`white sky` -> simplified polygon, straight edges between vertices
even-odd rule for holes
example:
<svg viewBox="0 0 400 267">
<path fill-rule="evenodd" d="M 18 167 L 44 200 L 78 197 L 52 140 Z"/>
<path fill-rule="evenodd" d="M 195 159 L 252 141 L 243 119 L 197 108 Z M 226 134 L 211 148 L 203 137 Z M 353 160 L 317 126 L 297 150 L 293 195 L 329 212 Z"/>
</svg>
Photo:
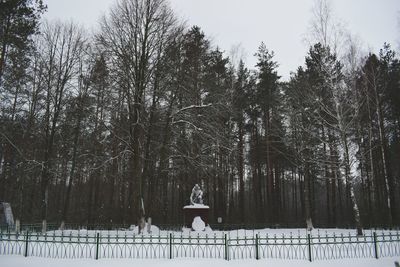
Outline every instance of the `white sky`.
<svg viewBox="0 0 400 267">
<path fill-rule="evenodd" d="M 228 54 L 233 45 L 241 44 L 245 51 L 247 64 L 251 69 L 256 61 L 253 56 L 262 40 L 269 49 L 275 51 L 275 59 L 280 64 L 278 72 L 284 79 L 288 78 L 291 71 L 295 71 L 299 65 L 303 65 L 305 56 L 308 50 L 308 46 L 304 41 L 304 37 L 308 30 L 311 17 L 311 9 L 315 0 L 170 0 L 171 5 L 179 17 L 186 21 L 188 25 L 199 25 L 208 37 L 212 39 L 214 46 L 218 46 Z M 337 18 L 344 22 L 349 30 L 363 41 L 364 48 L 377 53 L 382 46 L 384 42 L 390 42 L 395 49 L 400 45 L 400 26 L 398 20 L 400 16 L 400 0 L 331 0 L 333 11 Z M 73 19 L 89 28 L 95 28 L 99 17 L 117 0 L 43 0 L 48 6 L 47 18 Z"/>
</svg>

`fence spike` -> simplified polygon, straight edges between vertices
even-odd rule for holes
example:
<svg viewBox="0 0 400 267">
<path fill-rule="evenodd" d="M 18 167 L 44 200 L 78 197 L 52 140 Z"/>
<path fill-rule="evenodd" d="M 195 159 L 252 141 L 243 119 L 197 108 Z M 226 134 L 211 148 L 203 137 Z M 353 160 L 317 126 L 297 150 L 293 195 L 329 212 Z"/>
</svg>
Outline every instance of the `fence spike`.
<svg viewBox="0 0 400 267">
<path fill-rule="evenodd" d="M 376 232 L 374 232 L 373 235 L 374 246 L 375 258 L 377 259 L 379 258 L 378 251 L 377 236 Z"/>
<path fill-rule="evenodd" d="M 27 257 L 28 255 L 29 238 L 29 232 L 27 229 L 26 234 L 25 249 L 25 251 L 24 256 Z"/>
<path fill-rule="evenodd" d="M 308 240 L 308 251 L 309 261 L 312 262 L 312 258 L 311 243 L 311 234 L 309 233 L 307 234 Z"/>
<path fill-rule="evenodd" d="M 100 235 L 101 234 L 97 233 L 96 240 L 96 254 L 95 259 L 98 260 L 99 258 L 99 243 Z"/>
</svg>

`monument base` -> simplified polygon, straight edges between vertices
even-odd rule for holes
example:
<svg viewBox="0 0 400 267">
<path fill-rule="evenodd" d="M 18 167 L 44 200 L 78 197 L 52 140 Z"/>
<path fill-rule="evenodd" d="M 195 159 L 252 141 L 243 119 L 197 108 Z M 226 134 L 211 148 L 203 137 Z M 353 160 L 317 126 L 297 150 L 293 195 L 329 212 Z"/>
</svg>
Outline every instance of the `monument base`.
<svg viewBox="0 0 400 267">
<path fill-rule="evenodd" d="M 207 227 L 208 223 L 208 218 L 209 206 L 200 204 L 197 204 L 193 205 L 188 205 L 183 208 L 184 212 L 184 223 L 185 227 L 190 228 L 192 228 L 192 223 L 194 219 L 194 218 L 199 216 L 204 222 Z"/>
</svg>

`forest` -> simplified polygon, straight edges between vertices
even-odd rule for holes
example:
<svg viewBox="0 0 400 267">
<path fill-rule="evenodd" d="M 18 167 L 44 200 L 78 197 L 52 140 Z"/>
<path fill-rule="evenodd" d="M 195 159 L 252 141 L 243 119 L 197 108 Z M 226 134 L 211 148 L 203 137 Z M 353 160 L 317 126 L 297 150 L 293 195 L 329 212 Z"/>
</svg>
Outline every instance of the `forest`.
<svg viewBox="0 0 400 267">
<path fill-rule="evenodd" d="M 210 222 L 215 224 L 219 216 L 225 224 L 257 224 L 286 227 L 391 227 L 400 225 L 399 188 L 400 170 L 400 59 L 391 45 L 386 42 L 378 52 L 364 51 L 356 38 L 340 29 L 334 20 L 327 0 L 317 0 L 309 34 L 309 51 L 304 56 L 304 64 L 293 71 L 289 79 L 283 80 L 278 74 L 279 63 L 274 58 L 274 52 L 263 43 L 253 52 L 257 62 L 255 66 L 247 66 L 238 53 L 224 51 L 211 41 L 199 26 L 186 25 L 174 12 L 167 0 L 117 0 L 99 21 L 96 30 L 92 33 L 72 21 L 48 21 L 42 18 L 48 7 L 40 0 L 2 0 L 0 7 L 0 199 L 12 205 L 14 216 L 24 223 L 47 221 L 56 223 L 65 222 L 83 224 L 135 224 L 141 216 L 151 217 L 154 224 L 181 224 L 183 216 L 182 206 L 189 204 L 189 197 L 194 184 L 199 184 L 204 192 L 204 202 L 210 206 Z"/>
</svg>

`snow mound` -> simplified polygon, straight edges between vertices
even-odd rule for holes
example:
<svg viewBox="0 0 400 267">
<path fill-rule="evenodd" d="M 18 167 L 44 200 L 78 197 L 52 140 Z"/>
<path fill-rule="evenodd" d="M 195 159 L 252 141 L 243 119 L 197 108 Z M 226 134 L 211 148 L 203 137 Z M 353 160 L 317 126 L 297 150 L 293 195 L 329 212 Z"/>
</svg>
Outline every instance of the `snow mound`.
<svg viewBox="0 0 400 267">
<path fill-rule="evenodd" d="M 129 231 L 130 230 L 137 234 L 159 234 L 160 232 L 160 228 L 154 225 L 151 225 L 150 230 L 150 232 L 148 228 L 150 228 L 149 227 L 148 223 L 146 223 L 142 233 L 139 233 L 139 227 L 136 225 L 132 225 L 129 227 Z"/>
<path fill-rule="evenodd" d="M 205 228 L 205 232 L 210 233 L 214 232 L 213 231 L 212 229 L 208 224 Z"/>
<path fill-rule="evenodd" d="M 194 218 L 192 224 L 192 229 L 195 231 L 204 231 L 205 229 L 205 224 L 203 220 L 202 220 L 200 216 L 198 216 Z"/>
</svg>

